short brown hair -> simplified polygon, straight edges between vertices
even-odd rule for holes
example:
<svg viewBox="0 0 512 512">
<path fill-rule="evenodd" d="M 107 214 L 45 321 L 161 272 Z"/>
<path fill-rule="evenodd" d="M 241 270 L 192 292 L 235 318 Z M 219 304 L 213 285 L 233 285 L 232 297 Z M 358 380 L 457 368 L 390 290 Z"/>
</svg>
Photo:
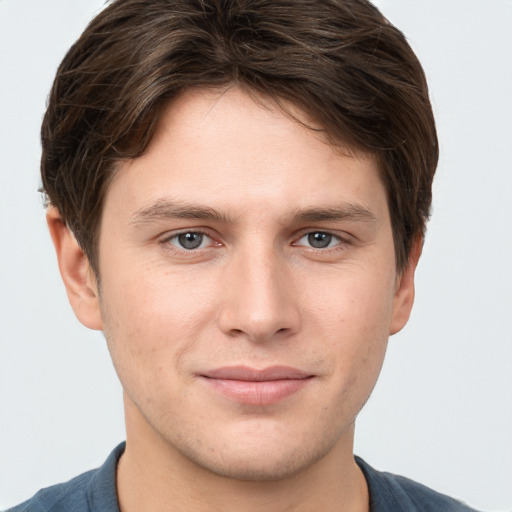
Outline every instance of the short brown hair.
<svg viewBox="0 0 512 512">
<path fill-rule="evenodd" d="M 221 87 L 233 83 L 279 102 L 290 101 L 321 126 L 329 140 L 344 146 L 376 155 L 387 191 L 394 238 L 397 269 L 404 269 L 414 238 L 423 236 L 431 205 L 431 187 L 438 157 L 437 136 L 424 73 L 420 64 L 401 32 L 388 22 L 374 6 L 365 0 L 114 0 L 89 25 L 66 55 L 57 72 L 42 127 L 42 183 L 49 203 L 57 208 L 97 272 L 97 243 L 104 197 L 118 162 L 140 156 L 150 141 L 163 106 L 189 87 Z"/>
</svg>

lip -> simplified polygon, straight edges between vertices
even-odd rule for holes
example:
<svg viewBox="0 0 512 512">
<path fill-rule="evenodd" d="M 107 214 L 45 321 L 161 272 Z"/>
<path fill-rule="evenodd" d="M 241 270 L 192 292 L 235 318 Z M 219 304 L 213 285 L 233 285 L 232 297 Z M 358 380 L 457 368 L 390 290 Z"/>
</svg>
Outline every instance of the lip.
<svg viewBox="0 0 512 512">
<path fill-rule="evenodd" d="M 294 394 L 300 390 L 310 382 L 314 376 L 292 367 L 284 366 L 274 366 L 262 369 L 257 369 L 244 366 L 232 366 L 213 369 L 198 375 L 210 388 L 228 398 L 247 405 L 269 405 L 277 403 Z"/>
</svg>

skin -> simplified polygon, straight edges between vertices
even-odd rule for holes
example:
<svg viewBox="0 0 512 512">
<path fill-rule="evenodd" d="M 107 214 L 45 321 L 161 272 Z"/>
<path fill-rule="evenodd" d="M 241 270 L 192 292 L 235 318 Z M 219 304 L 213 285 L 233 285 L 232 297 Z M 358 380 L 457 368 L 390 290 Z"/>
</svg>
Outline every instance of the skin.
<svg viewBox="0 0 512 512">
<path fill-rule="evenodd" d="M 81 249 L 54 209 L 48 210 L 48 221 L 70 301 L 79 320 L 88 327 L 103 330 L 124 391 L 128 446 L 118 466 L 117 482 L 121 511 L 144 510 L 294 511 L 317 510 L 368 511 L 367 485 L 352 456 L 354 420 L 371 393 L 381 368 L 389 335 L 401 330 L 408 318 L 414 298 L 414 273 L 422 242 L 417 240 L 406 269 L 397 276 L 391 224 L 385 192 L 374 158 L 364 154 L 347 155 L 325 143 L 316 133 L 296 123 L 263 98 L 257 102 L 235 86 L 224 91 L 190 90 L 168 105 L 145 155 L 121 164 L 106 196 L 99 240 L 100 287 Z M 258 370 L 285 364 L 309 377 L 284 396 L 249 389 L 246 399 L 224 393 L 225 381 L 205 377 L 209 372 L 235 364 Z M 194 249 L 183 248 L 184 234 L 201 245 Z"/>
</svg>

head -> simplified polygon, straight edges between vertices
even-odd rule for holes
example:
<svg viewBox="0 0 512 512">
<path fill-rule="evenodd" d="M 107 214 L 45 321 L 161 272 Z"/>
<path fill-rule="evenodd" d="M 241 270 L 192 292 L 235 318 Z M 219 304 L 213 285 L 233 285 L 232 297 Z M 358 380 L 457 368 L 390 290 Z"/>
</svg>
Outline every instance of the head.
<svg viewBox="0 0 512 512">
<path fill-rule="evenodd" d="M 290 104 L 300 109 L 329 142 L 343 151 L 361 151 L 375 156 L 387 192 L 393 230 L 397 270 L 404 269 L 414 240 L 423 236 L 431 205 L 431 187 L 438 156 L 436 132 L 424 74 L 418 61 L 401 32 L 393 26 L 368 2 L 360 0 L 312 1 L 166 1 L 122 0 L 112 2 L 89 26 L 67 54 L 57 72 L 42 129 L 42 182 L 49 203 L 57 208 L 86 254 L 98 276 L 98 240 L 105 194 L 120 162 L 142 156 L 151 139 L 164 106 L 190 88 L 221 88 L 231 84 L 271 99 L 288 114 L 294 116 L 285 105 Z"/>
<path fill-rule="evenodd" d="M 89 26 L 60 66 L 43 126 L 43 183 L 52 208 L 49 218 L 63 276 L 77 316 L 87 326 L 103 330 L 125 393 L 128 438 L 165 444 L 160 450 L 217 474 L 240 479 L 280 479 L 302 471 L 336 451 L 350 458 L 353 421 L 377 380 L 389 335 L 401 329 L 407 320 L 413 302 L 413 278 L 430 205 L 431 183 L 438 154 L 435 132 L 423 71 L 401 33 L 387 22 L 375 8 L 364 1 L 167 1 L 118 0 L 110 4 Z"/>
</svg>

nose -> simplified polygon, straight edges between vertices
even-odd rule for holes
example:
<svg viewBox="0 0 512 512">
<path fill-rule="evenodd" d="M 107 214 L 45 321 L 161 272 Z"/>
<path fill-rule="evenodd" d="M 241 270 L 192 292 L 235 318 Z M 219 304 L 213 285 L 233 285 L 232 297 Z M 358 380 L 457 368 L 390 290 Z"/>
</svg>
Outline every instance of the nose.
<svg viewBox="0 0 512 512">
<path fill-rule="evenodd" d="M 218 320 L 219 328 L 228 335 L 244 338 L 254 342 L 261 342 L 290 336 L 299 330 L 301 319 L 298 304 L 298 297 L 293 285 L 292 270 L 285 257 L 276 254 L 272 249 L 261 250 L 249 250 L 239 254 L 226 265 L 223 277 L 222 303 Z"/>
</svg>

